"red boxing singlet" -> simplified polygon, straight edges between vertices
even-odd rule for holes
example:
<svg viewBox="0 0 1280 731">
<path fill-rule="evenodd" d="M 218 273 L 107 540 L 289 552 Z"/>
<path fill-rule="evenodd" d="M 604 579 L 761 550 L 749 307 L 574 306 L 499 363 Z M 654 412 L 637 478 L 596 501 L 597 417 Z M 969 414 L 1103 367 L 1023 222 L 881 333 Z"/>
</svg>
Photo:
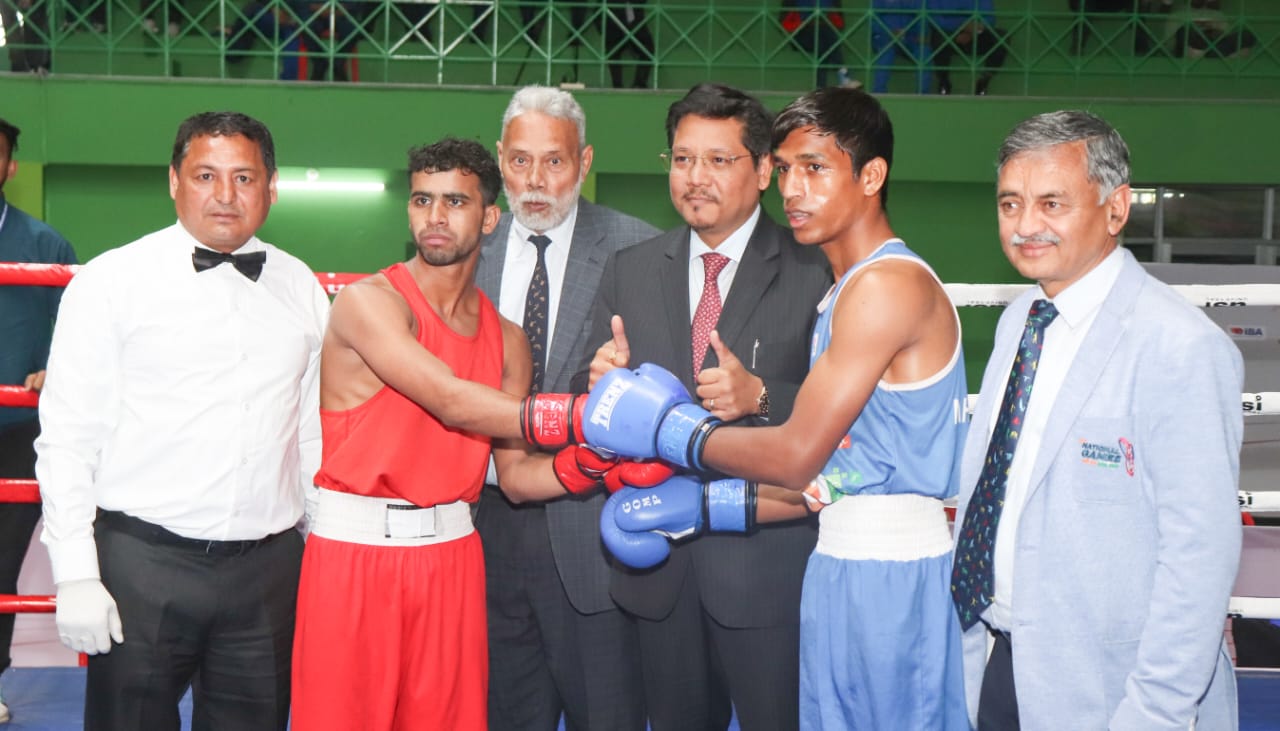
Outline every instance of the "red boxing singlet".
<svg viewBox="0 0 1280 731">
<path fill-rule="evenodd" d="M 430 413 L 391 387 L 385 386 L 364 403 L 345 411 L 320 410 L 323 442 L 321 467 L 315 478 L 315 485 L 332 490 L 373 497 L 399 498 L 424 507 L 458 501 L 475 502 L 483 484 L 490 452 L 490 438 L 448 428 Z M 480 323 L 474 337 L 460 336 L 445 324 L 427 302 L 403 262 L 381 271 L 406 300 L 418 324 L 417 342 L 449 366 L 457 377 L 499 389 L 503 371 L 503 335 L 498 313 L 488 298 L 480 291 Z"/>
</svg>

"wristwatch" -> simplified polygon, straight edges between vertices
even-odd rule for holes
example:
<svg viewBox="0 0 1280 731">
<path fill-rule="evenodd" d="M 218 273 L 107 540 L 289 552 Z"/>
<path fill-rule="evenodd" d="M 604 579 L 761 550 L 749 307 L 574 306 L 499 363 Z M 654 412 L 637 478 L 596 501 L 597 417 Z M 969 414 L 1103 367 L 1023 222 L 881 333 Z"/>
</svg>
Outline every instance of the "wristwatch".
<svg viewBox="0 0 1280 731">
<path fill-rule="evenodd" d="M 769 395 L 767 389 L 767 385 L 762 385 L 762 389 L 757 399 L 756 412 L 759 417 L 767 419 L 769 416 L 769 406 L 770 408 Z"/>
</svg>

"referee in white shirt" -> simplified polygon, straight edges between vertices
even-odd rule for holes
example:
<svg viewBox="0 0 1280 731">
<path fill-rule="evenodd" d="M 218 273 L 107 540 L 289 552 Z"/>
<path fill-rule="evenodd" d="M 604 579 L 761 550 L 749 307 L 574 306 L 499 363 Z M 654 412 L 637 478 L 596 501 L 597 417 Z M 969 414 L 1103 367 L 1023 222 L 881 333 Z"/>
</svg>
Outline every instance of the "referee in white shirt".
<svg viewBox="0 0 1280 731">
<path fill-rule="evenodd" d="M 254 236 L 277 197 L 273 141 L 265 125 L 240 113 L 197 114 L 180 125 L 168 175 L 179 222 L 100 256 L 83 268 L 64 293 L 40 406 L 37 472 L 44 505 L 45 533 L 57 589 L 57 626 L 64 645 L 89 654 L 85 729 L 178 730 L 178 701 L 189 686 L 194 688 L 193 731 L 287 728 L 294 612 L 303 541 L 295 527 L 303 513 L 304 488 L 319 464 L 318 362 L 329 302 L 304 263 Z"/>
</svg>

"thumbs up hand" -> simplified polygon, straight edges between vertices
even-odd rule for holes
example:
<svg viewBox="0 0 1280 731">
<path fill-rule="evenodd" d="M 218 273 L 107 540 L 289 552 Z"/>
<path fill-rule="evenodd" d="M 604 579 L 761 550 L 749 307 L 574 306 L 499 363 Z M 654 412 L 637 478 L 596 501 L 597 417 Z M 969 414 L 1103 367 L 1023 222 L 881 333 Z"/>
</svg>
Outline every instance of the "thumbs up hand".
<svg viewBox="0 0 1280 731">
<path fill-rule="evenodd" d="M 718 366 L 704 369 L 698 374 L 696 394 L 704 408 L 723 421 L 730 421 L 757 413 L 757 403 L 764 386 L 762 379 L 752 374 L 723 342 L 716 330 L 710 334 L 710 343 L 718 361 Z"/>
</svg>

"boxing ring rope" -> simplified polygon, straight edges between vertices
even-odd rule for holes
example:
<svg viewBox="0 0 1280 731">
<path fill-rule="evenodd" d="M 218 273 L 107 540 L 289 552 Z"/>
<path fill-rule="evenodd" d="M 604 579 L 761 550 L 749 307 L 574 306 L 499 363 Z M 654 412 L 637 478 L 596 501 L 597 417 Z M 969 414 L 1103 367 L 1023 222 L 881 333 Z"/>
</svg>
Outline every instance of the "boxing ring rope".
<svg viewBox="0 0 1280 731">
<path fill-rule="evenodd" d="M 1262 284 L 1238 285 L 1172 285 L 1175 290 L 1193 304 L 1202 307 L 1280 306 L 1280 285 Z M 0 286 L 65 286 L 78 270 L 79 266 L 23 263 L 0 263 Z M 956 307 L 1004 307 L 1033 284 L 984 284 L 954 283 L 944 285 Z M 1252 528 L 1246 530 L 1241 560 L 1241 580 L 1237 580 L 1237 593 L 1241 590 L 1248 556 L 1252 564 L 1270 566 L 1269 557 L 1280 553 L 1280 528 Z M 1271 592 L 1274 596 L 1232 596 L 1227 614 L 1234 617 L 1280 618 L 1280 592 Z M 54 598 L 50 596 L 0 595 L 0 613 L 30 612 L 47 613 L 55 611 Z M 39 503 L 38 485 L 35 480 L 0 479 L 0 502 Z M 1242 412 L 1247 416 L 1280 415 L 1280 392 L 1242 393 Z M 1253 512 L 1280 512 L 1280 491 L 1262 492 L 1240 490 L 1238 494 L 1240 509 L 1246 515 Z M 0 386 L 0 407 L 36 407 L 39 395 L 20 386 Z M 346 273 L 316 273 L 316 278 L 329 294 L 335 294 L 343 287 L 369 275 Z M 969 395 L 967 409 L 971 411 L 977 395 Z"/>
<path fill-rule="evenodd" d="M 79 265 L 21 263 L 0 263 L 0 286 L 65 286 L 79 269 Z M 317 280 L 329 295 L 333 295 L 345 286 L 368 276 L 368 274 L 352 273 L 316 272 Z"/>
</svg>

